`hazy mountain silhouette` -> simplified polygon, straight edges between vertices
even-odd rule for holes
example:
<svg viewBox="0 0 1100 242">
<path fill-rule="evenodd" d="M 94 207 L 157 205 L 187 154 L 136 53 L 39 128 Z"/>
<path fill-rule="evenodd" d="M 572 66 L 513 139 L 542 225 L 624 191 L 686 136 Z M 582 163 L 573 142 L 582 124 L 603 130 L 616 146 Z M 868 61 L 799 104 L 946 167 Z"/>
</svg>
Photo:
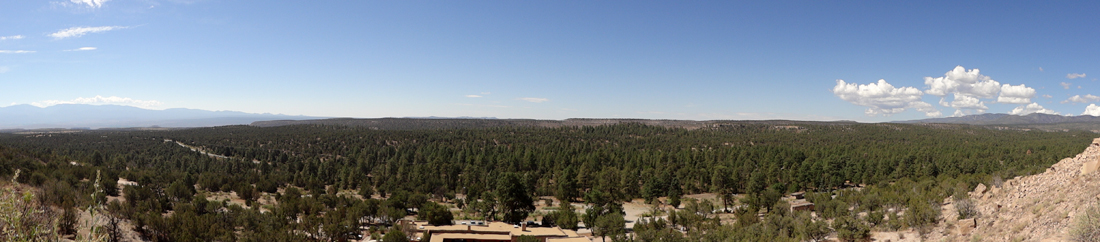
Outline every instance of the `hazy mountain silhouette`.
<svg viewBox="0 0 1100 242">
<path fill-rule="evenodd" d="M 76 128 L 114 128 L 159 126 L 160 127 L 198 127 L 249 124 L 256 121 L 271 120 L 294 120 L 315 119 L 315 117 L 282 115 L 272 114 L 259 114 L 231 111 L 211 111 L 195 109 L 176 108 L 161 110 L 153 110 L 127 106 L 107 105 L 63 104 L 42 108 L 29 105 L 17 105 L 0 108 L 0 129 Z"/>
<path fill-rule="evenodd" d="M 980 125 L 1011 125 L 1034 124 L 1050 124 L 1073 123 L 1100 123 L 1100 117 L 1088 115 L 1076 116 L 1068 116 L 1044 114 L 1036 113 L 1022 116 L 999 113 L 998 114 L 988 113 L 987 114 L 973 115 L 958 117 L 937 118 L 903 121 L 896 121 L 896 123 L 950 123 Z"/>
</svg>

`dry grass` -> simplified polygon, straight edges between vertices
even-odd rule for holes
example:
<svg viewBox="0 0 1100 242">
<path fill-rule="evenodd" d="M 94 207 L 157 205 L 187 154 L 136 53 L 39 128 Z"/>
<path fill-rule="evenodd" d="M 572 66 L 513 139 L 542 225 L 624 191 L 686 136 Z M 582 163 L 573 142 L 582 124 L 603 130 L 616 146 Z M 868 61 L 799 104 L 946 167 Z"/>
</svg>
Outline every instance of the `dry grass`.
<svg viewBox="0 0 1100 242">
<path fill-rule="evenodd" d="M 1020 222 L 1013 226 L 1012 231 L 1013 234 L 1018 234 L 1022 232 L 1025 227 L 1026 229 L 1027 223 L 1025 222 Z"/>
<path fill-rule="evenodd" d="M 1100 204 L 1096 204 L 1086 209 L 1083 214 L 1079 215 L 1073 225 L 1071 233 L 1072 239 L 1079 242 L 1100 242 Z"/>
</svg>

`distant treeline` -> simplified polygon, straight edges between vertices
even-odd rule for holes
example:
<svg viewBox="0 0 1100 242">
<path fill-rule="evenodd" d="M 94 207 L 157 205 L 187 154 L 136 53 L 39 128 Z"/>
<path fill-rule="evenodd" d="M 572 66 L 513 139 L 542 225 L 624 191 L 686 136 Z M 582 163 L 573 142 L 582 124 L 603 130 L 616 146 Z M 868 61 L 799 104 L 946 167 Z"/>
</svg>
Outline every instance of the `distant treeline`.
<svg viewBox="0 0 1100 242">
<path fill-rule="evenodd" d="M 14 169 L 22 169 L 21 182 L 85 194 L 97 170 L 103 170 L 106 181 L 122 177 L 139 183 L 123 214 L 142 223 L 139 229 L 154 225 L 161 229 L 141 230 L 155 238 L 173 238 L 170 225 L 171 218 L 151 219 L 186 202 L 196 217 L 211 213 L 210 208 L 194 208 L 192 186 L 211 191 L 235 191 L 249 202 L 262 192 L 272 193 L 290 185 L 320 201 L 340 190 L 354 190 L 363 195 L 424 194 L 443 201 L 464 193 L 470 201 L 500 193 L 500 176 L 520 183 L 530 195 L 546 195 L 578 201 L 597 193 L 602 200 L 619 201 L 715 191 L 727 198 L 736 193 L 750 194 L 740 203 L 763 208 L 773 206 L 775 193 L 806 191 L 831 192 L 848 184 L 868 184 L 883 187 L 898 181 L 956 180 L 971 185 L 989 180 L 1039 172 L 1063 158 L 1079 153 L 1098 135 L 1086 132 L 1001 131 L 965 125 L 941 125 L 753 122 L 716 124 L 687 129 L 623 122 L 615 125 L 546 127 L 499 127 L 456 129 L 377 130 L 367 126 L 323 125 L 296 125 L 272 127 L 231 126 L 162 131 L 91 131 L 57 134 L 0 134 L 0 176 L 10 175 Z M 289 219 L 299 212 L 323 217 L 324 211 L 365 205 L 333 197 L 320 207 L 273 208 Z M 294 221 L 283 221 L 267 227 L 246 227 L 260 231 L 286 231 Z M 233 158 L 219 160 L 178 145 L 175 141 Z M 58 198 L 57 203 L 86 204 L 86 198 Z M 376 221 L 388 220 L 375 206 L 369 213 Z M 951 195 L 936 191 L 929 199 Z M 402 208 L 418 206 L 403 204 L 382 207 Z"/>
</svg>

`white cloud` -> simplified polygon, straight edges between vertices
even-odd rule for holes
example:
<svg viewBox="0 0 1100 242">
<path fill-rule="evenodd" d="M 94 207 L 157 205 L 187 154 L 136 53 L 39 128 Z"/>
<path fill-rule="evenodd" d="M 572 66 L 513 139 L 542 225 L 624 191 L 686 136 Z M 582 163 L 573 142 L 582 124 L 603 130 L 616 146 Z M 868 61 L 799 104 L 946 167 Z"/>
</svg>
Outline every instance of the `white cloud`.
<svg viewBox="0 0 1100 242">
<path fill-rule="evenodd" d="M 37 51 L 19 50 L 0 50 L 0 54 L 19 54 L 30 53 L 34 53 Z"/>
<path fill-rule="evenodd" d="M 961 117 L 967 115 L 961 110 L 957 109 L 953 114 L 953 115 L 949 117 Z"/>
<path fill-rule="evenodd" d="M 1034 113 L 1050 114 L 1055 115 L 1059 115 L 1059 113 L 1049 109 L 1043 107 L 1037 103 L 1029 104 L 1017 107 L 1010 111 L 1009 114 L 1022 116 Z"/>
<path fill-rule="evenodd" d="M 1086 94 L 1085 96 L 1077 95 L 1071 97 L 1066 100 L 1065 100 L 1060 103 L 1068 103 L 1072 102 L 1077 103 L 1085 103 L 1096 102 L 1100 101 L 1100 96 L 1090 95 L 1092 94 Z"/>
<path fill-rule="evenodd" d="M 86 51 L 95 50 L 98 48 L 94 47 L 81 47 L 81 48 L 66 50 L 64 51 Z"/>
<path fill-rule="evenodd" d="M 13 36 L 0 36 L 0 41 L 7 40 L 15 40 L 22 39 L 25 37 L 21 35 L 15 35 Z"/>
<path fill-rule="evenodd" d="M 938 117 L 942 116 L 942 113 L 938 110 L 932 107 L 934 106 L 930 104 L 922 101 L 923 102 L 914 102 L 910 103 L 910 108 L 913 108 L 920 112 L 924 112 L 928 117 Z"/>
<path fill-rule="evenodd" d="M 89 33 L 96 33 L 109 31 L 113 30 L 129 28 L 124 26 L 102 26 L 98 27 L 74 27 L 66 29 L 60 30 L 57 32 L 48 35 L 56 39 L 62 39 L 72 37 L 79 37 Z"/>
<path fill-rule="evenodd" d="M 1098 106 L 1095 104 L 1090 104 L 1085 110 L 1082 114 L 1083 115 L 1100 116 L 1100 106 Z"/>
<path fill-rule="evenodd" d="M 97 8 L 102 7 L 104 3 L 110 1 L 108 0 L 70 0 L 71 2 L 79 5 L 82 4 L 92 8 Z"/>
<path fill-rule="evenodd" d="M 831 90 L 834 94 L 841 99 L 857 105 L 868 107 L 865 113 L 869 116 L 875 116 L 881 114 L 885 116 L 892 114 L 901 112 L 908 108 L 912 108 L 925 113 L 928 117 L 937 117 L 943 114 L 933 108 L 932 105 L 921 101 L 922 92 L 918 89 L 913 87 L 906 87 L 896 88 L 884 80 L 880 80 L 876 83 L 872 83 L 864 85 L 853 83 L 847 83 L 842 80 L 837 80 L 837 85 Z"/>
<path fill-rule="evenodd" d="M 1044 71 L 1042 67 L 1039 67 L 1039 69 L 1042 73 Z"/>
<path fill-rule="evenodd" d="M 1042 95 L 1043 98 L 1052 98 L 1052 96 L 1047 94 Z"/>
<path fill-rule="evenodd" d="M 989 108 L 983 104 L 985 103 L 977 98 L 965 95 L 958 94 L 954 94 L 954 99 L 950 102 L 946 102 L 946 98 L 941 98 L 940 103 L 942 106 L 954 108 L 959 109 L 972 109 L 984 111 Z"/>
<path fill-rule="evenodd" d="M 545 102 L 550 100 L 546 98 L 539 98 L 527 97 L 523 97 L 525 98 L 520 98 L 517 100 L 521 100 L 536 103 L 540 103 Z"/>
<path fill-rule="evenodd" d="M 1031 102 L 1030 99 L 1034 97 L 1036 93 L 1035 89 L 1027 87 L 1023 83 L 1017 86 L 1013 86 L 1008 84 L 1002 84 L 1000 94 L 998 97 L 996 102 L 1001 103 L 1024 104 Z"/>
<path fill-rule="evenodd" d="M 1071 73 L 1066 75 L 1066 78 L 1071 79 L 1082 78 L 1086 77 L 1086 74 L 1084 73 Z"/>
<path fill-rule="evenodd" d="M 472 95 L 465 95 L 465 97 L 472 98 L 479 98 L 484 96 L 476 95 L 470 94 Z"/>
<path fill-rule="evenodd" d="M 1069 89 L 1072 84 L 1073 83 L 1061 82 L 1060 85 L 1065 89 Z"/>
<path fill-rule="evenodd" d="M 987 76 L 981 75 L 979 69 L 966 70 L 963 66 L 958 66 L 941 77 L 934 78 L 930 77 L 925 77 L 925 84 L 929 86 L 929 90 L 924 91 L 928 94 L 943 97 L 952 93 L 981 98 L 994 98 L 1001 89 L 1001 84 Z"/>
<path fill-rule="evenodd" d="M 79 97 L 72 100 L 49 100 L 38 102 L 33 102 L 29 105 L 40 107 L 46 107 L 61 104 L 82 104 L 103 105 L 107 104 L 114 105 L 132 106 L 144 108 L 150 108 L 161 105 L 161 102 L 153 100 L 139 100 L 114 96 L 106 97 L 97 95 L 97 96 L 90 98 L 85 98 Z"/>
</svg>

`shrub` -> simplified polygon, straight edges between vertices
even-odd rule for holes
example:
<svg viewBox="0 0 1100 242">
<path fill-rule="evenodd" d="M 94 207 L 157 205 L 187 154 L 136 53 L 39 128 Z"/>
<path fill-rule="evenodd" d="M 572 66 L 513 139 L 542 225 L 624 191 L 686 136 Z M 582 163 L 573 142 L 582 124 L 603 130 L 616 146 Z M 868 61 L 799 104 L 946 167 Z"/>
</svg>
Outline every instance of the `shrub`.
<svg viewBox="0 0 1100 242">
<path fill-rule="evenodd" d="M 543 218 L 544 222 L 549 222 L 550 224 L 558 226 L 563 229 L 569 229 L 576 230 L 578 227 L 578 222 L 579 218 L 577 214 L 573 209 L 572 205 L 568 203 L 561 203 L 557 211 L 551 212 Z"/>
<path fill-rule="evenodd" d="M 904 226 L 904 222 L 901 219 L 896 212 L 891 212 L 887 214 L 888 218 L 888 219 L 886 224 L 888 229 L 892 231 L 896 231 L 900 229 Z"/>
<path fill-rule="evenodd" d="M 966 219 L 978 217 L 980 213 L 972 199 L 967 198 L 965 199 L 955 200 L 955 207 L 958 215 L 958 219 Z"/>
<path fill-rule="evenodd" d="M 395 226 L 395 227 L 391 228 L 391 230 L 384 235 L 381 240 L 383 242 L 408 242 L 409 240 L 405 234 L 404 232 L 403 232 Z"/>
<path fill-rule="evenodd" d="M 1071 232 L 1072 240 L 1080 242 L 1100 242 L 1100 204 L 1089 207 L 1083 214 L 1077 216 Z"/>
<path fill-rule="evenodd" d="M 39 203 L 32 192 L 18 190 L 30 190 L 26 187 L 22 187 L 18 182 L 0 185 L 4 187 L 0 192 L 0 237 L 1 241 L 53 241 L 58 239 L 56 228 L 58 227 L 56 215 L 46 206 Z M 12 181 L 17 181 L 19 176 L 19 170 L 17 170 Z"/>
<path fill-rule="evenodd" d="M 884 211 L 874 211 L 868 213 L 867 218 L 866 217 L 868 224 L 869 222 L 872 227 L 878 226 L 883 224 L 886 214 Z"/>
<path fill-rule="evenodd" d="M 848 216 L 839 217 L 834 220 L 833 225 L 834 230 L 836 230 L 838 239 L 841 241 L 867 241 L 870 237 L 870 228 L 857 218 Z"/>
<path fill-rule="evenodd" d="M 909 203 L 908 209 L 905 214 L 906 225 L 910 227 L 917 228 L 922 232 L 929 226 L 936 224 L 940 209 L 938 204 L 932 202 L 924 201 L 917 199 Z"/>
<path fill-rule="evenodd" d="M 441 225 L 449 225 L 453 224 L 453 215 L 446 206 L 438 204 L 434 202 L 425 202 L 422 206 L 418 215 L 418 219 L 425 220 L 429 222 L 429 224 L 438 226 Z"/>
<path fill-rule="evenodd" d="M 59 221 L 58 228 L 60 234 L 76 234 L 76 226 L 79 218 L 75 208 L 73 207 L 65 207 L 62 213 L 61 219 Z"/>
</svg>

